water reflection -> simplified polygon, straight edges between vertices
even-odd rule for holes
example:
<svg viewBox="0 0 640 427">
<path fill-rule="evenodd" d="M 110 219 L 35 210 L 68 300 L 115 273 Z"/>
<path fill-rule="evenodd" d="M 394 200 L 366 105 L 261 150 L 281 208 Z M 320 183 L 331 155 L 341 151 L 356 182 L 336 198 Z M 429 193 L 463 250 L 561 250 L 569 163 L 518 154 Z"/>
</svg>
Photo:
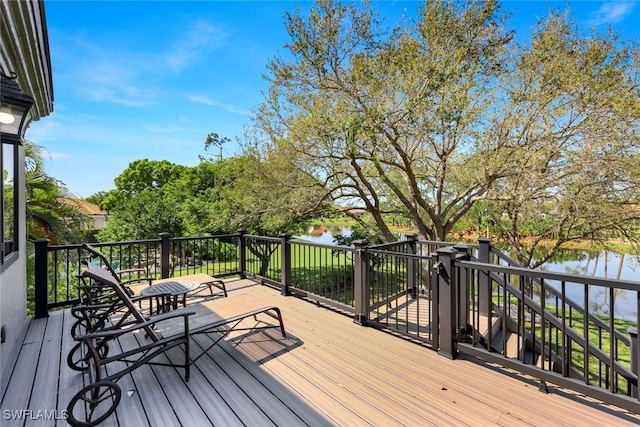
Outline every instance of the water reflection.
<svg viewBox="0 0 640 427">
<path fill-rule="evenodd" d="M 324 225 L 313 225 L 299 231 L 299 233 L 294 236 L 295 238 L 310 241 L 315 243 L 329 245 L 334 244 L 333 238 L 338 235 L 349 236 L 351 233 L 351 229 L 347 227 Z"/>
<path fill-rule="evenodd" d="M 558 256 L 540 268 L 548 271 L 619 280 L 638 281 L 640 268 L 640 256 L 605 252 L 569 251 L 564 249 Z M 615 289 L 613 293 L 614 303 L 614 317 L 628 320 L 635 320 L 637 312 L 636 292 L 624 290 Z M 592 312 L 605 315 L 609 314 L 611 307 L 611 296 L 607 288 L 596 286 L 589 286 L 589 307 Z M 577 302 L 583 303 L 584 297 L 584 285 L 567 285 L 567 296 Z M 555 289 L 560 289 L 560 284 L 555 284 Z"/>
</svg>

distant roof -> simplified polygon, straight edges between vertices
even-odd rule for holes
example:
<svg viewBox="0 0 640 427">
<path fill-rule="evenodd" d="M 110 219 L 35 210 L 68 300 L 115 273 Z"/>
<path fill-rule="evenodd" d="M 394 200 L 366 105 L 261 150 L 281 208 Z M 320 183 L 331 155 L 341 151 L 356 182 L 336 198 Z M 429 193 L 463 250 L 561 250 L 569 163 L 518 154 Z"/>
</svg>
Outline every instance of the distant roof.
<svg viewBox="0 0 640 427">
<path fill-rule="evenodd" d="M 62 199 L 68 204 L 77 206 L 79 208 L 85 213 L 89 215 L 106 215 L 109 213 L 99 208 L 101 207 L 82 199 Z"/>
</svg>

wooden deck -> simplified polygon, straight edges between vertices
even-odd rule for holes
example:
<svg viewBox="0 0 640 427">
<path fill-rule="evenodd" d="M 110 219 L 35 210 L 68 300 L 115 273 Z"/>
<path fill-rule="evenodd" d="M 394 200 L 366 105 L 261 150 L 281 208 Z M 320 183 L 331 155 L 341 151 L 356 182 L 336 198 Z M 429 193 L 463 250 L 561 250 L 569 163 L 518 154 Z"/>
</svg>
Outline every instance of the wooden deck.
<svg viewBox="0 0 640 427">
<path fill-rule="evenodd" d="M 534 380 L 500 368 L 467 360 L 450 360 L 425 347 L 385 332 L 355 324 L 351 318 L 294 297 L 282 297 L 276 290 L 245 280 L 235 280 L 227 283 L 230 295 L 242 288 L 281 308 L 288 338 L 280 337 L 276 329 L 233 336 L 198 361 L 189 382 L 185 382 L 180 369 L 144 366 L 117 382 L 124 391 L 117 413 L 102 424 L 106 426 L 157 426 L 174 425 L 197 426 L 300 426 L 304 425 L 385 426 L 463 425 L 550 426 L 630 426 L 640 424 L 640 416 L 550 386 L 550 394 L 540 393 Z M 66 422 L 45 419 L 57 416 L 61 418 L 69 400 L 83 385 L 83 375 L 66 367 L 66 355 L 73 342 L 68 331 L 73 319 L 68 311 L 57 311 L 48 318 L 32 321 L 11 379 L 0 404 L 1 425 L 65 426 Z"/>
</svg>

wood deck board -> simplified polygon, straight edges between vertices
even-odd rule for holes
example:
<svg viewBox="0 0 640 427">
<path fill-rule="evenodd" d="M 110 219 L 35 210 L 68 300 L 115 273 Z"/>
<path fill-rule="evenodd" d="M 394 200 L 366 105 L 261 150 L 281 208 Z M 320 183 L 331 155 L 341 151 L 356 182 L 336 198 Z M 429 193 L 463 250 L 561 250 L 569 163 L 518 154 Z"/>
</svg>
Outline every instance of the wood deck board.
<svg viewBox="0 0 640 427">
<path fill-rule="evenodd" d="M 490 369 L 468 360 L 448 360 L 427 348 L 384 332 L 354 324 L 350 318 L 293 297 L 282 297 L 276 290 L 263 286 L 250 286 L 248 281 L 232 281 L 226 283 L 231 296 L 237 287 L 258 296 L 265 305 L 274 304 L 282 308 L 287 336 L 284 340 L 275 329 L 251 333 L 235 332 L 219 346 L 211 350 L 192 367 L 191 379 L 185 382 L 183 369 L 160 366 L 143 366 L 118 382 L 123 388 L 123 400 L 115 416 L 109 418 L 103 426 L 176 425 L 308 425 L 313 426 L 336 425 L 490 425 L 527 426 L 566 425 L 570 426 L 635 425 L 640 422 L 640 416 L 598 403 L 587 405 L 588 399 L 567 398 L 575 393 L 552 389 L 550 394 L 540 393 L 534 380 L 501 368 Z M 74 320 L 69 311 L 59 311 L 47 318 L 32 321 L 12 378 L 0 404 L 2 410 L 62 410 L 87 379 L 81 374 L 66 367 L 66 355 L 74 342 L 68 331 Z M 21 421 L 3 421 L 2 426 L 24 425 Z M 37 420 L 25 425 L 54 425 Z M 181 349 L 173 349 L 169 357 L 179 357 Z M 198 337 L 195 342 L 204 345 L 206 338 Z M 58 421 L 55 425 L 64 426 L 66 422 Z M 124 341 L 123 347 L 133 343 Z"/>
<path fill-rule="evenodd" d="M 61 337 L 59 331 L 61 330 L 64 320 L 62 315 L 56 315 L 48 317 L 44 338 L 40 352 L 40 360 L 38 364 L 38 368 L 35 373 L 34 384 L 38 384 L 57 383 L 59 378 L 60 354 L 59 350 Z M 38 402 L 41 408 L 55 408 L 57 395 L 47 392 L 43 387 L 34 387 L 30 398 L 31 402 Z M 42 420 L 27 420 L 25 426 L 42 425 Z M 53 421 L 46 423 L 53 426 Z"/>
<path fill-rule="evenodd" d="M 282 350 L 283 343 L 291 348 L 298 346 L 298 342 L 290 338 L 282 339 L 278 332 L 272 330 L 256 334 L 248 334 L 242 337 L 235 337 L 234 344 L 241 340 L 241 345 L 236 346 L 242 353 L 243 357 L 236 358 L 238 362 L 257 380 L 284 404 L 291 409 L 298 419 L 294 425 L 325 426 L 331 422 L 314 406 L 300 395 L 296 390 L 278 379 L 267 367 L 267 363 L 273 359 L 275 354 Z M 234 354 L 239 353 L 235 350 Z"/>
<path fill-rule="evenodd" d="M 76 392 L 80 390 L 84 384 L 84 376 L 81 372 L 73 371 L 68 367 L 66 361 L 67 355 L 76 342 L 73 338 L 70 333 L 72 326 L 76 319 L 72 316 L 70 310 L 53 311 L 49 317 L 57 315 L 63 315 L 63 321 L 62 330 L 58 332 L 61 337 L 60 359 L 61 363 L 59 370 L 58 390 L 57 401 L 57 409 L 59 413 L 66 410 L 69 402 Z M 69 425 L 63 420 L 56 422 L 56 426 L 61 427 L 65 427 Z"/>
<path fill-rule="evenodd" d="M 212 358 L 220 367 L 220 371 L 226 373 L 234 382 L 274 425 L 301 425 L 301 420 L 294 411 L 277 396 L 274 389 L 279 385 L 273 383 L 271 380 L 264 382 L 260 381 L 254 374 L 253 369 L 247 369 L 248 364 L 241 361 L 247 357 L 244 354 L 229 344 L 229 342 L 225 342 L 221 347 L 222 351 L 217 351 Z M 203 337 L 199 337 L 201 342 Z"/>
<path fill-rule="evenodd" d="M 439 393 L 445 383 L 433 380 L 433 372 L 428 372 L 417 381 L 416 371 L 424 361 L 412 360 L 415 344 L 402 342 L 407 347 L 399 352 L 394 348 L 380 348 L 372 339 L 355 340 L 357 330 L 367 336 L 381 333 L 372 329 L 363 330 L 348 319 L 338 317 L 325 320 L 329 323 L 337 322 L 330 331 L 326 329 L 319 329 L 312 325 L 303 321 L 304 315 L 298 311 L 291 311 L 287 314 L 303 316 L 294 323 L 305 325 L 309 328 L 305 348 L 314 354 L 305 355 L 305 359 L 311 361 L 320 372 L 335 371 L 342 387 L 346 385 L 345 379 L 352 379 L 352 389 L 361 391 L 368 390 L 368 399 L 381 398 L 386 399 L 386 405 L 375 405 L 393 413 L 395 417 L 402 418 L 412 411 L 416 421 L 422 419 L 427 424 L 429 419 L 442 423 L 443 417 L 450 418 L 450 422 L 455 425 L 475 420 L 477 416 L 473 413 L 473 409 L 449 403 L 442 409 L 433 408 L 429 405 L 415 406 L 411 402 L 420 401 L 426 396 L 434 396 Z M 348 340 L 350 345 L 363 350 L 369 356 L 363 358 L 334 344 Z M 386 355 L 402 363 L 380 365 L 379 361 L 384 359 Z M 407 387 L 397 387 L 392 384 L 396 381 L 401 381 Z"/>
<path fill-rule="evenodd" d="M 419 423 L 423 425 L 432 424 L 429 416 L 425 416 L 421 407 L 413 406 L 413 401 L 401 396 L 397 389 L 392 391 L 384 382 L 371 383 L 362 381 L 357 377 L 362 375 L 362 368 L 338 354 L 326 351 L 321 351 L 314 354 L 313 363 L 309 363 L 309 357 L 301 358 L 291 353 L 268 362 L 264 366 L 275 374 L 282 371 L 295 370 L 306 373 L 305 377 L 320 385 L 325 381 L 330 381 L 332 385 L 324 389 L 342 389 L 349 393 L 346 400 L 335 394 L 332 399 L 345 402 L 350 409 L 354 410 L 360 405 L 367 405 L 366 410 L 359 411 L 367 413 L 369 417 L 376 417 L 376 422 L 383 421 L 380 417 L 388 417 L 393 424 Z M 269 343 L 264 340 L 256 344 L 257 348 L 267 354 L 271 349 Z M 250 351 L 252 349 L 244 342 L 243 349 Z M 309 351 L 309 347 L 304 347 Z M 278 366 L 273 366 L 278 362 Z M 313 371 L 313 376 L 309 373 Z"/>
<path fill-rule="evenodd" d="M 137 410 L 142 406 L 142 401 L 140 397 L 140 393 L 136 393 L 136 384 L 133 375 L 127 375 L 117 382 L 122 390 L 122 394 L 121 401 L 116 411 L 117 420 L 121 426 L 141 426 L 150 425 L 145 412 Z M 114 362 L 113 366 L 109 366 L 109 372 L 116 372 L 126 368 L 126 364 L 122 363 Z M 131 342 L 136 339 L 131 336 L 127 336 L 117 343 L 120 351 L 127 347 L 127 337 Z"/>
<path fill-rule="evenodd" d="M 20 350 L 20 354 L 16 362 L 16 365 L 2 400 L 2 409 L 6 409 L 27 410 L 40 409 L 37 402 L 31 403 L 30 398 L 31 396 L 38 364 L 40 360 L 40 351 L 46 328 L 46 320 L 39 322 L 31 322 L 27 331 L 24 342 Z"/>
</svg>

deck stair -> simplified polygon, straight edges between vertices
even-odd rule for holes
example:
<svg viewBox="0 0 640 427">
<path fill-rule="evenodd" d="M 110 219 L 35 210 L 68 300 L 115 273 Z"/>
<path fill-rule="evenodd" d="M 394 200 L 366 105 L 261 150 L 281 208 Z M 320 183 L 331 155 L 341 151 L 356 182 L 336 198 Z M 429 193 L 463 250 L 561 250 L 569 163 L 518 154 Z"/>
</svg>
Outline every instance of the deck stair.
<svg viewBox="0 0 640 427">
<path fill-rule="evenodd" d="M 584 379 L 584 374 L 569 360 L 563 360 L 561 345 L 550 345 L 550 335 L 555 334 L 561 336 L 564 330 L 565 338 L 572 351 L 584 352 L 584 347 L 588 348 L 589 357 L 597 359 L 605 371 L 611 369 L 609 365 L 609 355 L 594 342 L 586 342 L 582 331 L 571 327 L 566 321 L 563 325 L 562 318 L 549 311 L 548 307 L 543 307 L 535 300 L 505 279 L 504 276 L 491 275 L 492 282 L 501 288 L 502 296 L 507 294 L 508 298 L 502 298 L 503 305 L 492 302 L 491 316 L 469 313 L 474 325 L 473 341 L 491 353 L 496 353 L 505 358 L 518 360 L 523 364 L 535 366 L 540 369 L 566 375 L 571 378 Z M 615 362 L 614 370 L 632 385 L 637 386 L 638 378 L 629 368 Z M 565 305 L 567 313 L 571 312 L 585 315 L 581 305 L 565 297 L 561 304 Z M 607 333 L 611 333 L 609 325 L 591 313 L 587 313 L 588 320 Z M 556 298 L 560 297 L 559 292 L 547 286 L 544 291 Z M 621 335 L 619 331 L 614 331 L 617 340 L 629 339 Z M 508 301 L 509 309 L 504 308 L 504 300 Z"/>
<path fill-rule="evenodd" d="M 480 316 L 480 322 L 475 334 L 475 340 L 481 344 L 484 348 L 490 348 L 491 352 L 499 353 L 508 358 L 519 359 L 524 363 L 542 368 L 542 360 L 539 349 L 539 342 L 537 346 L 538 350 L 534 351 L 533 341 L 531 335 L 526 332 L 524 341 L 517 332 L 517 323 L 511 318 L 507 318 L 507 330 L 504 329 L 503 313 L 499 309 L 495 308 L 493 313 L 500 312 L 491 316 L 491 328 L 489 328 L 488 321 L 488 316 Z"/>
</svg>

